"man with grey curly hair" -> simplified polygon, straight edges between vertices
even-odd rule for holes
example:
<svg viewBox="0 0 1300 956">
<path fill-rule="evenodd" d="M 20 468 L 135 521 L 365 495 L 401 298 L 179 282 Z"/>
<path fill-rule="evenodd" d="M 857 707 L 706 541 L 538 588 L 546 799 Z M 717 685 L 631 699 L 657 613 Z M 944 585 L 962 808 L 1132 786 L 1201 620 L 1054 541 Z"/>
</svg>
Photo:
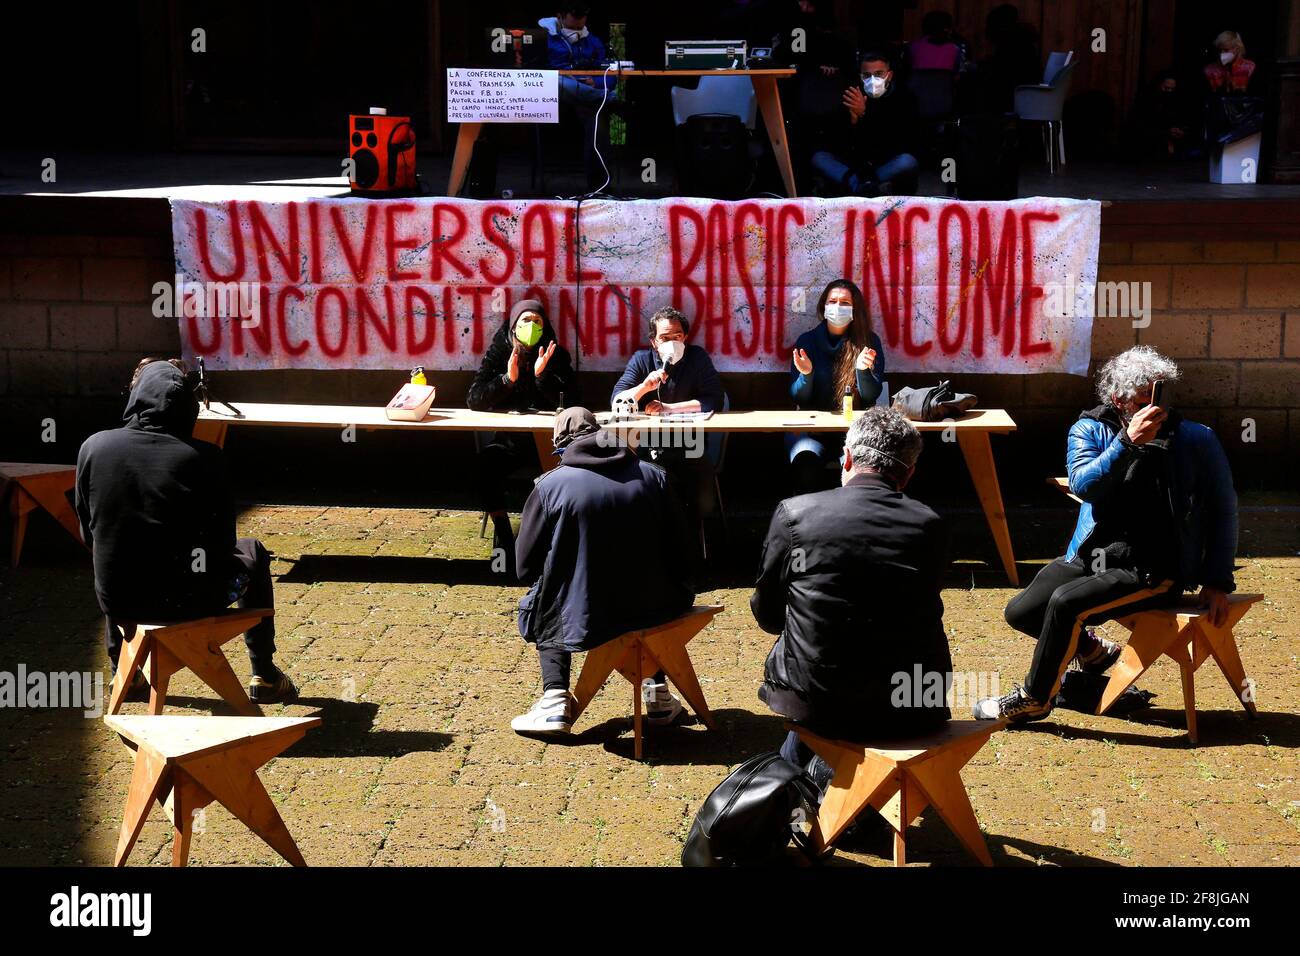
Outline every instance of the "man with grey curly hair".
<svg viewBox="0 0 1300 956">
<path fill-rule="evenodd" d="M 1113 357 L 1102 366 L 1096 379 L 1100 406 L 1081 414 L 1068 435 L 1067 460 L 1070 492 L 1082 500 L 1075 531 L 1064 556 L 1048 564 L 1007 606 L 1004 617 L 1012 627 L 1038 640 L 1025 684 L 1005 696 L 978 701 L 973 712 L 977 718 L 1025 722 L 1047 717 L 1071 661 L 1082 671 L 1101 675 L 1120 657 L 1120 646 L 1092 634 L 1085 626 L 1177 601 L 1182 592 L 1196 588 L 1213 624 L 1227 619 L 1227 595 L 1236 589 L 1233 574 L 1237 537 L 1237 503 L 1229 464 L 1214 431 L 1173 411 L 1168 389 L 1179 377 L 1178 365 L 1149 346 L 1139 345 Z"/>
<path fill-rule="evenodd" d="M 951 682 L 951 659 L 942 620 L 941 577 L 946 565 L 947 533 L 936 512 L 903 493 L 922 449 L 921 434 L 893 408 L 873 407 L 862 413 L 848 429 L 842 461 L 841 488 L 786 499 L 778 506 L 769 526 L 751 608 L 759 627 L 779 636 L 767 657 L 760 697 L 772 710 L 823 735 L 841 739 L 864 740 L 926 732 L 944 724 L 950 716 L 944 697 Z M 792 733 L 781 752 L 792 763 L 805 766 L 813 757 Z M 905 681 L 922 680 L 943 693 L 898 694 L 900 674 Z"/>
</svg>

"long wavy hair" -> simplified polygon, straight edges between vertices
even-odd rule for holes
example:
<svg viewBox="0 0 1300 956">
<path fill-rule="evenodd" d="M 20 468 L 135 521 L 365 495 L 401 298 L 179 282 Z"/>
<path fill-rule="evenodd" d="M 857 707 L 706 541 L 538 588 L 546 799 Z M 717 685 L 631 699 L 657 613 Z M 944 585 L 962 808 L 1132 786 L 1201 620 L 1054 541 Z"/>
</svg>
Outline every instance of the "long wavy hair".
<svg viewBox="0 0 1300 956">
<path fill-rule="evenodd" d="M 832 291 L 839 288 L 847 289 L 851 297 L 854 315 L 851 323 L 842 336 L 843 341 L 837 358 L 833 376 L 833 396 L 838 403 L 846 388 L 850 388 L 854 397 L 858 395 L 856 386 L 855 363 L 861 349 L 868 346 L 872 330 L 863 295 L 857 284 L 847 278 L 840 278 L 827 284 L 817 302 L 816 313 L 823 322 L 826 303 Z"/>
</svg>

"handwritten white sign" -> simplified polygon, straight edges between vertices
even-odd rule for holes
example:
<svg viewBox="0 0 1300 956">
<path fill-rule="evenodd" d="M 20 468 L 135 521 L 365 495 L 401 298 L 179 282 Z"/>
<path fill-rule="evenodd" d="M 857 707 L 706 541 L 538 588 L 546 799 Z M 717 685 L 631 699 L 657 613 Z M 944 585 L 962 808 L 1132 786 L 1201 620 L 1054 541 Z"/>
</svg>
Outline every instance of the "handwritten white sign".
<svg viewBox="0 0 1300 956">
<path fill-rule="evenodd" d="M 553 70 L 519 70 L 448 68 L 447 73 L 447 118 L 448 122 L 505 123 L 558 123 L 558 72 Z"/>
</svg>

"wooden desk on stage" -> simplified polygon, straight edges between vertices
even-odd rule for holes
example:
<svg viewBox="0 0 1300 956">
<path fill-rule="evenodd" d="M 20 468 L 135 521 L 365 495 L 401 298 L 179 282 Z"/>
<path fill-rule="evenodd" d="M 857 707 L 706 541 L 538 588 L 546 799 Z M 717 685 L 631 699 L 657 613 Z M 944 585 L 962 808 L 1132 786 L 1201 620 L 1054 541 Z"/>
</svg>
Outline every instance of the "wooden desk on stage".
<svg viewBox="0 0 1300 956">
<path fill-rule="evenodd" d="M 351 425 L 359 430 L 390 429 L 465 432 L 515 431 L 533 433 L 543 469 L 553 468 L 558 462 L 552 447 L 554 413 L 519 414 L 479 412 L 466 409 L 435 408 L 420 422 L 390 421 L 381 406 L 350 406 L 250 403 L 236 402 L 243 415 L 241 419 L 219 409 L 202 410 L 193 432 L 196 438 L 223 445 L 230 426 L 302 427 L 342 429 Z M 914 422 L 921 433 L 941 432 L 950 427 L 963 455 L 1008 578 L 1013 585 L 1020 586 L 989 436 L 1015 431 L 1016 424 L 1004 409 L 975 409 L 953 422 Z M 627 431 L 646 429 L 697 428 L 703 432 L 759 433 L 764 432 L 836 432 L 847 428 L 842 415 L 825 412 L 760 410 L 717 413 L 703 421 L 658 424 L 656 418 L 605 425 Z"/>
<path fill-rule="evenodd" d="M 612 70 L 609 75 L 616 79 L 632 77 L 702 77 L 709 76 L 745 77 L 750 80 L 757 98 L 760 113 L 767 131 L 788 198 L 796 198 L 797 192 L 776 80 L 793 76 L 796 71 L 792 68 L 746 70 Z M 463 185 L 475 144 L 481 132 L 482 123 L 460 123 L 447 192 L 448 197 L 458 195 Z M 559 70 L 561 76 L 603 77 L 605 70 Z"/>
</svg>

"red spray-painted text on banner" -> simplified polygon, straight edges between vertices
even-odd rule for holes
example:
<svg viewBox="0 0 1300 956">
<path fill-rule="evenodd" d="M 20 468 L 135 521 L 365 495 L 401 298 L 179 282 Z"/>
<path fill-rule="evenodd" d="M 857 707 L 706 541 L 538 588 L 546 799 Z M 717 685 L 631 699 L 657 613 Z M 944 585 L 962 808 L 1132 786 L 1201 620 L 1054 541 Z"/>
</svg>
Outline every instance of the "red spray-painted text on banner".
<svg viewBox="0 0 1300 956">
<path fill-rule="evenodd" d="M 847 275 L 862 288 L 872 324 L 888 351 L 890 368 L 904 371 L 1084 374 L 1089 357 L 1101 207 L 1094 201 L 1047 199 L 970 203 L 934 199 L 709 201 L 683 198 L 625 202 L 495 201 L 449 199 L 369 200 L 347 198 L 289 203 L 173 201 L 173 234 L 181 297 L 218 292 L 246 304 L 244 310 L 178 309 L 183 351 L 215 368 L 475 368 L 512 301 L 541 298 L 564 344 L 580 351 L 582 368 L 621 369 L 631 352 L 644 345 L 646 318 L 660 306 L 677 306 L 692 320 L 691 340 L 707 349 L 721 371 L 786 371 L 794 339 L 817 322 L 816 303 L 826 282 Z"/>
</svg>

